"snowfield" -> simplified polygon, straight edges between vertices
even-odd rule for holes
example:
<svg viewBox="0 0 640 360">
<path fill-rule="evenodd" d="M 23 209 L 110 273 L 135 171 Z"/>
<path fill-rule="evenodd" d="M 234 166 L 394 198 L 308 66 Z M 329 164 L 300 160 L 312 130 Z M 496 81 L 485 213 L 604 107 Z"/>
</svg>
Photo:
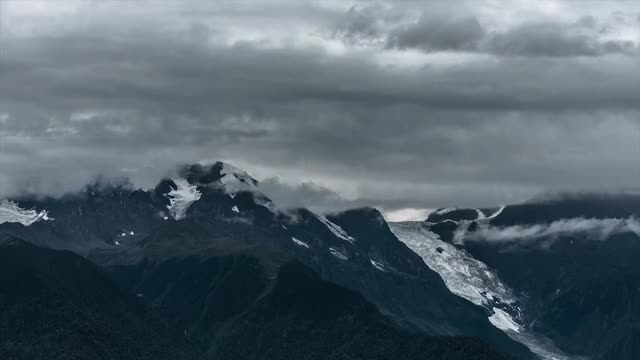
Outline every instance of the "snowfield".
<svg viewBox="0 0 640 360">
<path fill-rule="evenodd" d="M 174 219 L 179 220 L 184 218 L 190 206 L 196 201 L 200 199 L 201 195 L 200 191 L 198 191 L 197 186 L 189 184 L 186 179 L 173 179 L 173 181 L 176 185 L 178 189 L 172 189 L 167 195 L 170 201 L 168 208 L 169 212 Z"/>
<path fill-rule="evenodd" d="M 0 224 L 5 223 L 19 223 L 25 226 L 29 226 L 41 220 L 51 220 L 45 210 L 38 212 L 32 209 L 30 210 L 23 209 L 13 201 L 1 200 L 0 203 Z"/>
</svg>

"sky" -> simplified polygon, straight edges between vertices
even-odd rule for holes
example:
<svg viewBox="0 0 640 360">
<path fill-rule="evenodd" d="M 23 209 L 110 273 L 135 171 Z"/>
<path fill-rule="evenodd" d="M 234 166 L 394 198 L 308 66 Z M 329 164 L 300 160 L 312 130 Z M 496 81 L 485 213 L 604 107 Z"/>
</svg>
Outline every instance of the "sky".
<svg viewBox="0 0 640 360">
<path fill-rule="evenodd" d="M 77 190 L 98 175 L 130 178 L 135 186 L 149 187 L 179 164 L 223 160 L 244 169 L 261 182 L 262 190 L 283 206 L 306 206 L 324 212 L 359 206 L 377 206 L 392 220 L 423 218 L 429 209 L 456 206 L 490 206 L 521 201 L 540 194 L 570 191 L 614 191 L 639 189 L 640 179 L 640 1 L 474 0 L 424 1 L 180 0 L 103 1 L 99 0 L 0 0 L 0 196 L 11 196 L 26 191 L 54 195 Z"/>
</svg>

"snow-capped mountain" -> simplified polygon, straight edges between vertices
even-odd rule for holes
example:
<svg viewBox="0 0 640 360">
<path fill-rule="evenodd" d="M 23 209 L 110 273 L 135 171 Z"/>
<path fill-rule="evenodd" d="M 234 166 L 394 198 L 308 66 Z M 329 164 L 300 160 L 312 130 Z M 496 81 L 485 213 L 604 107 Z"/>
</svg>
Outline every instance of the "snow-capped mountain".
<svg viewBox="0 0 640 360">
<path fill-rule="evenodd" d="M 388 224 L 377 209 L 364 208 L 331 215 L 316 214 L 306 209 L 281 210 L 259 191 L 258 182 L 245 172 L 225 163 L 185 166 L 172 178 L 163 179 L 151 190 L 134 189 L 127 185 L 91 184 L 82 192 L 55 199 L 20 198 L 0 201 L 0 233 L 47 248 L 71 250 L 87 258 L 118 279 L 119 284 L 151 306 L 162 296 L 149 286 L 161 286 L 167 281 L 165 267 L 171 264 L 180 275 L 194 255 L 201 260 L 230 256 L 247 256 L 263 265 L 265 281 L 274 281 L 284 265 L 296 260 L 332 283 L 359 293 L 396 327 L 428 336 L 477 336 L 498 350 L 520 358 L 569 359 L 585 357 L 600 359 L 634 359 L 638 350 L 634 343 L 639 312 L 637 291 L 640 275 L 635 262 L 640 253 L 639 196 L 583 196 L 543 202 L 519 204 L 490 209 L 439 209 L 422 222 Z M 213 323 L 196 322 L 192 316 L 205 316 L 206 303 L 178 316 L 190 337 L 207 338 Z M 157 271 L 154 282 L 143 284 L 149 273 Z"/>
<path fill-rule="evenodd" d="M 55 199 L 13 199 L 11 204 L 30 216 L 43 213 L 50 221 L 0 223 L 0 232 L 47 248 L 72 250 L 99 265 L 139 300 L 152 307 L 167 300 L 167 287 L 188 284 L 204 276 L 191 267 L 202 262 L 216 264 L 221 257 L 247 257 L 255 260 L 264 268 L 263 279 L 255 283 L 260 289 L 262 280 L 271 284 L 278 279 L 282 267 L 296 260 L 327 281 L 360 294 L 380 311 L 386 322 L 404 332 L 420 333 L 424 336 L 470 336 L 479 338 L 501 352 L 526 359 L 534 357 L 529 350 L 492 325 L 490 312 L 452 293 L 439 276 L 413 251 L 397 239 L 379 211 L 367 208 L 326 216 L 303 209 L 277 210 L 273 203 L 256 189 L 257 182 L 243 171 L 223 163 L 210 165 L 193 165 L 182 168 L 175 177 L 161 180 L 153 190 L 142 190 L 123 185 L 91 185 L 84 192 Z M 219 325 L 210 312 L 220 306 L 210 289 L 194 286 L 180 292 L 181 298 L 192 298 L 193 305 L 178 311 L 179 297 L 158 311 L 172 314 L 189 337 L 211 345 Z M 170 272 L 185 277 L 174 285 Z"/>
</svg>

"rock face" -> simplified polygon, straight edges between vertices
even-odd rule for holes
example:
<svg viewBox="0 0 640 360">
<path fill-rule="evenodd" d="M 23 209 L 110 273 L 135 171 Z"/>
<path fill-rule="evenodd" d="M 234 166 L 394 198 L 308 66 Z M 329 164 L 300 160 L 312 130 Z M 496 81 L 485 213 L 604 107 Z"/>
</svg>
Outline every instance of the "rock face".
<svg viewBox="0 0 640 360">
<path fill-rule="evenodd" d="M 38 221 L 26 226 L 19 223 L 0 223 L 0 232 L 46 248 L 72 250 L 97 264 L 130 296 L 138 301 L 209 356 L 254 356 L 246 352 L 252 346 L 273 348 L 273 358 L 288 358 L 291 349 L 317 349 L 316 358 L 348 358 L 370 344 L 379 343 L 381 347 L 368 353 L 372 358 L 388 358 L 391 350 L 401 354 L 446 354 L 457 356 L 447 343 L 452 341 L 467 359 L 476 350 L 478 355 L 492 353 L 481 341 L 500 352 L 523 358 L 533 358 L 533 353 L 490 324 L 491 313 L 451 293 L 437 273 L 431 270 L 418 255 L 397 239 L 376 209 L 359 209 L 325 217 L 304 209 L 281 212 L 256 188 L 257 182 L 243 171 L 221 163 L 209 166 L 194 165 L 183 168 L 176 179 L 163 179 L 154 189 L 147 191 L 112 185 L 90 186 L 84 192 L 57 199 L 13 199 L 20 207 L 38 213 L 46 211 L 51 221 Z M 358 304 L 345 313 L 328 312 L 332 327 L 303 318 L 309 314 L 296 312 L 265 320 L 265 302 L 278 297 L 300 282 L 291 273 L 292 266 L 305 274 L 303 278 L 348 300 Z M 310 337 L 304 341 L 289 332 L 286 350 L 272 347 L 284 340 L 271 333 L 288 327 Z M 258 327 L 244 327 L 238 320 L 265 321 Z M 360 336 L 347 344 L 344 333 L 355 330 Z M 309 296 L 290 310 L 304 307 L 314 296 Z M 323 344 L 324 338 L 333 340 L 334 350 Z M 219 335 L 229 331 L 237 337 L 229 338 Z M 268 343 L 254 343 L 269 337 Z M 394 341 L 381 340 L 383 334 Z"/>
<path fill-rule="evenodd" d="M 470 232 L 469 220 L 425 222 L 422 226 L 433 234 L 437 240 L 453 243 L 468 256 L 483 263 L 500 278 L 502 283 L 515 294 L 521 312 L 519 320 L 520 325 L 551 340 L 562 352 L 574 357 L 583 356 L 596 359 L 637 359 L 640 355 L 640 347 L 632 339 L 637 338 L 640 321 L 640 268 L 636 265 L 640 250 L 640 226 L 637 219 L 640 214 L 640 197 L 633 195 L 582 195 L 508 206 L 491 219 L 473 219 L 478 225 Z"/>
</svg>

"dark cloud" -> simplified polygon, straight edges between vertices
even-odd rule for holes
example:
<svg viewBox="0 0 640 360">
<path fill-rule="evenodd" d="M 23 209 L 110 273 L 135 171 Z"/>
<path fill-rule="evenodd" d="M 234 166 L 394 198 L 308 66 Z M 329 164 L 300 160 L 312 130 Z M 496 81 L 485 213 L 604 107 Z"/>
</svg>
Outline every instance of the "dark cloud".
<svg viewBox="0 0 640 360">
<path fill-rule="evenodd" d="M 530 28 L 547 49 L 493 46 L 491 57 L 465 44 L 483 44 L 498 32 L 484 30 L 482 39 L 475 38 L 481 19 L 456 13 L 421 18 L 414 26 L 423 29 L 388 48 L 374 40 L 409 29 L 403 25 L 399 9 L 384 15 L 385 7 L 328 9 L 304 19 L 304 11 L 294 11 L 296 17 L 286 18 L 286 4 L 280 4 L 281 11 L 262 11 L 254 7 L 197 12 L 197 19 L 178 17 L 183 11 L 149 8 L 139 13 L 114 16 L 111 10 L 86 23 L 64 17 L 49 30 L 47 21 L 24 18 L 0 38 L 0 193 L 9 194 L 26 187 L 32 190 L 57 193 L 77 188 L 99 173 L 131 177 L 138 186 L 149 186 L 179 163 L 227 159 L 259 177 L 281 203 L 327 209 L 369 205 L 391 209 L 489 205 L 526 198 L 540 191 L 574 189 L 625 188 L 636 185 L 640 177 L 637 159 L 640 152 L 640 76 L 636 54 L 624 51 L 615 56 L 575 56 L 585 52 L 564 42 L 565 56 L 551 47 L 565 28 L 546 30 L 540 25 Z M 343 13 L 355 18 L 338 37 L 334 30 Z M 599 26 L 597 21 L 577 20 L 571 25 L 590 30 Z M 405 45 L 430 49 L 426 55 L 403 51 Z M 344 36 L 356 38 L 361 35 L 374 41 L 340 43 Z M 446 57 L 440 58 L 436 50 L 466 50 Z M 500 32 L 518 39 L 516 26 Z M 30 23 L 35 29 L 20 29 Z"/>
<path fill-rule="evenodd" d="M 489 52 L 500 55 L 515 56 L 539 56 L 562 57 L 591 56 L 630 52 L 636 50 L 635 45 L 630 41 L 602 41 L 594 37 L 593 33 L 585 33 L 585 29 L 594 30 L 593 18 L 584 18 L 574 25 L 566 25 L 550 22 L 543 22 L 525 23 L 503 33 L 496 34 L 488 39 L 484 49 Z"/>
<path fill-rule="evenodd" d="M 637 44 L 629 40 L 613 40 L 600 37 L 611 29 L 610 24 L 600 24 L 597 18 L 590 15 L 581 17 L 573 22 L 564 22 L 556 20 L 528 20 L 501 30 L 488 30 L 475 15 L 443 15 L 439 12 L 432 13 L 427 10 L 417 20 L 403 23 L 395 15 L 396 25 L 388 19 L 394 17 L 379 6 L 361 8 L 353 8 L 348 11 L 337 33 L 352 41 L 365 39 L 370 40 L 377 39 L 384 43 L 386 47 L 398 49 L 416 49 L 429 53 L 447 51 L 458 51 L 505 56 L 536 57 L 572 57 L 585 56 L 592 57 L 612 54 L 633 53 L 637 51 Z"/>
<path fill-rule="evenodd" d="M 349 9 L 343 18 L 339 21 L 335 30 L 333 36 L 344 39 L 351 42 L 370 41 L 377 39 L 384 32 L 384 9 L 379 6 L 373 5 L 364 7 L 354 6 Z"/>
<path fill-rule="evenodd" d="M 426 51 L 475 51 L 479 42 L 485 37 L 485 30 L 475 17 L 455 17 L 449 18 L 437 16 L 430 16 L 424 13 L 417 22 L 401 26 L 395 29 L 388 35 L 387 42 L 387 46 L 401 49 L 416 48 Z"/>
</svg>

